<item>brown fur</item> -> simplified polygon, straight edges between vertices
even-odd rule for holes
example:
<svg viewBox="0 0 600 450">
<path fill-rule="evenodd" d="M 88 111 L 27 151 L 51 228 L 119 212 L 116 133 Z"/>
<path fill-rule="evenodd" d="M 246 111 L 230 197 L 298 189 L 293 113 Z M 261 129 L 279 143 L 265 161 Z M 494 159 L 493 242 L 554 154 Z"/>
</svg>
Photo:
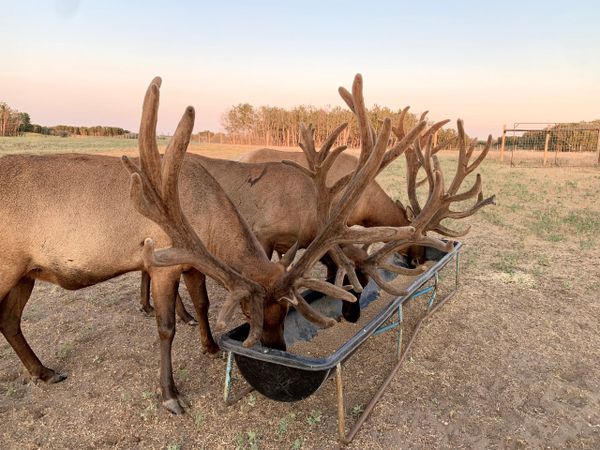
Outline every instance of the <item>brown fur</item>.
<svg viewBox="0 0 600 450">
<path fill-rule="evenodd" d="M 376 182 L 371 182 L 360 198 L 349 220 L 349 225 L 376 226 L 404 226 L 409 223 L 404 209 L 394 202 Z M 303 152 L 288 152 L 265 148 L 253 151 L 240 157 L 240 162 L 256 163 L 279 162 L 285 160 L 290 160 L 307 167 L 306 158 Z M 337 159 L 328 174 L 328 184 L 332 184 L 339 179 L 355 170 L 359 159 L 343 152 Z"/>
</svg>

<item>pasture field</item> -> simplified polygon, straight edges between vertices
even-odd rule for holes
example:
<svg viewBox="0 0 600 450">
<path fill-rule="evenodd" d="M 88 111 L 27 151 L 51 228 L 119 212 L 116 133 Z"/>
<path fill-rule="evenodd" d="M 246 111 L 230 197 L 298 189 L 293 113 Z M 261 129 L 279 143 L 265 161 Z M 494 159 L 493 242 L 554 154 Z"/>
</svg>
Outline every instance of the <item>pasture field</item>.
<svg viewBox="0 0 600 450">
<path fill-rule="evenodd" d="M 545 448 L 600 449 L 600 273 L 600 170 L 596 168 L 511 168 L 492 157 L 481 166 L 485 194 L 496 193 L 498 202 L 466 220 L 473 226 L 464 241 L 460 291 L 421 331 L 405 364 L 349 449 Z M 52 387 L 25 381 L 17 357 L 4 339 L 0 339 L 0 448 L 237 449 L 336 449 L 335 385 L 331 379 L 311 398 L 294 404 L 275 403 L 254 393 L 230 408 L 221 402 L 225 359 L 201 354 L 197 329 L 178 323 L 173 355 L 176 382 L 192 406 L 179 418 L 161 409 L 157 394 L 158 338 L 154 319 L 137 311 L 140 274 L 133 273 L 74 293 L 39 281 L 24 314 L 24 332 L 45 365 L 68 373 L 69 379 Z M 355 418 L 391 368 L 394 336 L 386 334 L 371 340 L 344 366 L 348 413 Z M 21 146 L 12 138 L 0 140 L 0 154 L 22 151 L 54 151 L 54 142 L 63 151 L 75 151 L 77 146 L 65 138 Z M 392 196 L 404 200 L 404 161 L 395 162 L 377 179 Z M 124 151 L 135 153 L 135 141 L 110 139 L 106 144 L 84 145 L 79 150 L 119 155 Z M 191 145 L 190 151 L 230 158 L 253 147 Z M 211 282 L 211 321 L 224 297 L 224 291 Z M 454 151 L 440 154 L 443 167 L 448 170 L 457 162 Z M 180 289 L 191 311 L 187 291 Z"/>
</svg>

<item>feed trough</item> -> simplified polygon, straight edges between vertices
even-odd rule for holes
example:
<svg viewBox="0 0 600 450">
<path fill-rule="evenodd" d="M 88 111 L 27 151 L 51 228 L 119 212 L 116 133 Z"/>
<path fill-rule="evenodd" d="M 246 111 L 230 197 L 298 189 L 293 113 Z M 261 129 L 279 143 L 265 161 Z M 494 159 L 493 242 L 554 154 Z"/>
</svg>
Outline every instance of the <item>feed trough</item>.
<svg viewBox="0 0 600 450">
<path fill-rule="evenodd" d="M 358 329 L 354 335 L 331 353 L 323 357 L 311 357 L 265 347 L 258 344 L 251 348 L 246 348 L 241 344 L 248 335 L 249 327 L 246 323 L 226 333 L 220 339 L 221 348 L 229 354 L 226 375 L 225 399 L 228 404 L 232 404 L 253 388 L 268 398 L 279 401 L 290 402 L 302 400 L 316 392 L 322 385 L 326 379 L 337 371 L 339 396 L 341 389 L 341 367 L 360 347 L 370 337 L 385 331 L 396 329 L 401 340 L 402 306 L 405 302 L 420 296 L 428 295 L 430 312 L 427 317 L 455 292 L 456 288 L 443 299 L 438 299 L 436 307 L 431 309 L 437 293 L 439 271 L 451 261 L 456 261 L 455 288 L 458 284 L 458 259 L 461 243 L 455 243 L 452 251 L 447 254 L 431 248 L 426 249 L 426 260 L 435 262 L 428 270 L 414 279 L 406 289 L 407 294 L 399 297 L 392 297 L 370 321 Z M 290 310 L 285 322 L 285 337 L 288 348 L 297 341 L 311 341 L 319 330 L 315 325 L 308 321 L 294 310 Z M 341 315 L 341 301 L 310 291 L 303 295 L 311 305 L 325 315 L 338 319 Z M 249 386 L 232 401 L 230 394 L 233 359 Z M 374 301 L 384 301 L 379 298 L 380 290 L 371 280 L 360 295 L 359 302 L 361 310 Z M 382 271 L 382 276 L 389 280 L 394 278 L 394 274 Z M 401 263 L 401 255 L 395 255 L 395 264 Z M 397 314 L 397 320 L 392 323 L 388 322 Z M 398 353 L 399 364 L 403 356 Z M 400 351 L 400 341 L 396 350 Z"/>
</svg>

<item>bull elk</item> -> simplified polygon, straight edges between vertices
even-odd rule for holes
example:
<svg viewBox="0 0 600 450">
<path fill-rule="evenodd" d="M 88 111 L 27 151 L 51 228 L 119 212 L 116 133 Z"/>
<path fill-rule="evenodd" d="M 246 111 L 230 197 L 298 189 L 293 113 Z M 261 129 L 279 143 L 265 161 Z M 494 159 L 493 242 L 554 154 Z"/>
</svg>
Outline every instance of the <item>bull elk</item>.
<svg viewBox="0 0 600 450">
<path fill-rule="evenodd" d="M 414 226 L 398 227 L 349 228 L 346 224 L 357 199 L 375 176 L 384 158 L 391 131 L 389 120 L 385 121 L 379 133 L 363 145 L 363 156 L 357 169 L 341 186 L 339 200 L 329 207 L 328 218 L 302 256 L 292 265 L 294 252 L 288 252 L 280 262 L 271 262 L 261 245 L 224 191 L 196 158 L 185 156 L 193 127 L 194 109 L 187 108 L 161 160 L 155 140 L 160 81 L 158 77 L 150 84 L 144 100 L 139 137 L 140 163 L 123 158 L 130 178 L 117 158 L 87 155 L 7 156 L 0 159 L 0 213 L 5 219 L 0 227 L 0 330 L 33 378 L 52 383 L 64 380 L 64 375 L 43 365 L 27 342 L 21 330 L 21 315 L 37 280 L 44 280 L 71 290 L 93 285 L 130 271 L 147 271 L 151 276 L 160 346 L 160 383 L 163 406 L 175 414 L 183 411 L 172 375 L 171 348 L 175 332 L 175 301 L 178 283 L 182 274 L 201 322 L 207 317 L 208 301 L 199 287 L 209 275 L 230 292 L 218 314 L 217 327 L 223 329 L 239 303 L 251 330 L 243 345 L 251 346 L 260 341 L 269 347 L 284 348 L 283 321 L 290 304 L 310 320 L 322 326 L 332 326 L 336 321 L 322 316 L 302 299 L 301 290 L 308 288 L 352 302 L 355 298 L 340 284 L 332 284 L 307 276 L 311 268 L 327 251 L 338 245 L 412 241 L 447 248 L 447 244 L 421 235 Z M 434 202 L 428 202 L 413 220 L 433 215 Z M 199 328 L 203 344 L 210 345 L 208 322 Z M 398 145 L 408 148 L 417 135 L 411 131 Z M 361 84 L 355 83 L 354 98 L 359 105 L 362 99 Z M 441 194 L 436 187 L 429 197 Z M 332 152 L 328 157 L 334 159 L 340 152 Z M 154 246 L 172 247 L 154 251 Z"/>
</svg>

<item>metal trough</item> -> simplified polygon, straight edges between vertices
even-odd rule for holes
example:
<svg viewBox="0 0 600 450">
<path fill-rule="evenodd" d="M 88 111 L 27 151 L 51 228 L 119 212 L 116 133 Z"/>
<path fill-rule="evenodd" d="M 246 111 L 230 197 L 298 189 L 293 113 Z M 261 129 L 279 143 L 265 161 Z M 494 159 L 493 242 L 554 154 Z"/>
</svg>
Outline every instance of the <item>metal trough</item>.
<svg viewBox="0 0 600 450">
<path fill-rule="evenodd" d="M 343 388 L 341 382 L 341 366 L 369 337 L 395 328 L 398 334 L 397 349 L 398 364 L 379 391 L 383 391 L 398 368 L 409 347 L 400 355 L 402 332 L 402 304 L 411 299 L 428 294 L 430 314 L 454 293 L 456 289 L 444 298 L 438 301 L 435 308 L 431 308 L 436 297 L 438 276 L 439 271 L 453 259 L 456 263 L 455 287 L 458 287 L 459 253 L 462 244 L 455 243 L 454 249 L 447 254 L 428 247 L 425 259 L 437 262 L 413 281 L 407 289 L 407 295 L 394 298 L 368 323 L 346 342 L 330 354 L 322 358 L 312 358 L 257 345 L 252 348 L 243 348 L 242 343 L 247 336 L 250 327 L 246 324 L 224 334 L 220 341 L 221 348 L 228 353 L 225 390 L 224 397 L 227 404 L 232 404 L 254 389 L 270 399 L 287 402 L 302 400 L 316 392 L 327 378 L 335 372 L 338 386 L 338 421 L 341 442 L 350 441 L 380 396 L 379 392 L 363 414 L 349 435 L 345 433 L 343 402 Z M 292 310 L 288 314 L 285 324 L 285 336 L 288 347 L 298 340 L 310 341 L 318 331 L 317 327 L 305 319 L 299 314 Z M 313 306 L 324 314 L 337 319 L 341 316 L 341 301 L 310 292 L 304 295 Z M 230 396 L 233 359 L 242 375 L 250 386 L 234 397 Z M 371 280 L 364 290 L 359 299 L 361 310 L 379 297 L 379 288 Z M 398 317 L 394 323 L 388 323 L 395 313 Z M 382 273 L 388 279 L 394 278 L 392 273 Z"/>
</svg>

